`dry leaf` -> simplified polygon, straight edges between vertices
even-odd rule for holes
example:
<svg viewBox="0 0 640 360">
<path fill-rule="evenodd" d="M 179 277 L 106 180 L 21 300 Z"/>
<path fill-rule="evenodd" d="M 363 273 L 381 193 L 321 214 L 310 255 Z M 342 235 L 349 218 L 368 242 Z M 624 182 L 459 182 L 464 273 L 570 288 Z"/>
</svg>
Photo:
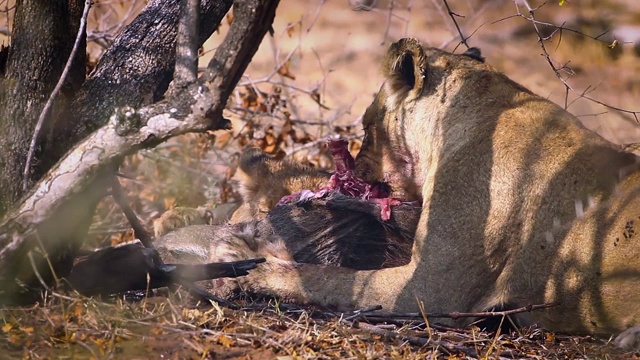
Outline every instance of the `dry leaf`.
<svg viewBox="0 0 640 360">
<path fill-rule="evenodd" d="M 97 338 L 97 339 L 92 337 L 91 339 L 93 343 L 100 347 L 104 346 L 106 342 L 105 339 L 101 338 Z"/>
<path fill-rule="evenodd" d="M 217 340 L 219 344 L 225 347 L 231 347 L 235 345 L 235 341 L 229 337 L 223 334 L 219 336 Z"/>
<path fill-rule="evenodd" d="M 163 200 L 165 208 L 166 209 L 171 209 L 175 207 L 176 205 L 176 198 L 174 197 L 165 197 Z"/>
<path fill-rule="evenodd" d="M 290 60 L 288 60 L 282 64 L 278 70 L 278 74 L 294 80 L 296 79 L 295 75 L 290 71 Z"/>
<path fill-rule="evenodd" d="M 166 333 L 167 332 L 163 329 L 158 327 L 154 327 L 150 329 L 150 331 L 151 333 L 157 335 L 162 335 Z"/>
<path fill-rule="evenodd" d="M 230 132 L 224 132 L 219 134 L 216 138 L 216 142 L 215 146 L 219 149 L 224 148 L 233 140 L 233 134 Z"/>
<path fill-rule="evenodd" d="M 288 23 L 286 28 L 286 32 L 289 37 L 292 37 L 294 35 L 295 31 L 295 24 L 289 23 Z"/>
<path fill-rule="evenodd" d="M 10 334 L 7 339 L 8 343 L 16 347 L 21 347 L 24 343 L 24 339 L 20 336 L 17 334 Z"/>
<path fill-rule="evenodd" d="M 2 327 L 2 331 L 5 333 L 9 332 L 13 327 L 13 325 L 9 323 L 5 323 Z"/>
</svg>

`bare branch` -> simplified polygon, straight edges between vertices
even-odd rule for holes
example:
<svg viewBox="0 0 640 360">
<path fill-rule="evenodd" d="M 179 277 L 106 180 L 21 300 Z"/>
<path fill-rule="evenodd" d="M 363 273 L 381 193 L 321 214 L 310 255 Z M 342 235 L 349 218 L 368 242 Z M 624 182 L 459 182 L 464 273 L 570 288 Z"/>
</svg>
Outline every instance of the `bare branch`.
<svg viewBox="0 0 640 360">
<path fill-rule="evenodd" d="M 106 123 L 114 108 L 129 106 L 138 108 L 159 100 L 163 96 L 171 81 L 175 67 L 175 50 L 178 24 L 180 17 L 179 1 L 150 0 L 142 12 L 117 36 L 96 67 L 78 92 L 71 106 L 74 110 L 68 114 L 69 119 L 55 129 L 54 138 L 55 147 L 47 157 L 57 159 L 85 137 Z M 211 35 L 232 5 L 232 0 L 201 0 L 198 42 L 202 44 Z M 54 164 L 42 164 L 47 168 Z"/>
<path fill-rule="evenodd" d="M 128 107 L 119 108 L 106 124 L 85 138 L 46 174 L 11 212 L 7 214 L 0 225 L 0 290 L 0 297 L 17 292 L 20 287 L 16 281 L 36 287 L 33 270 L 25 260 L 38 235 L 42 238 L 44 251 L 54 264 L 61 258 L 73 257 L 80 244 L 70 242 L 69 239 L 82 239 L 79 221 L 92 212 L 98 200 L 103 197 L 113 175 L 124 157 L 141 149 L 154 146 L 174 136 L 186 133 L 228 128 L 229 122 L 220 117 L 231 91 L 242 75 L 274 17 L 278 0 L 248 0 L 235 2 L 236 19 L 229 34 L 218 49 L 220 55 L 214 58 L 216 71 L 211 70 L 208 74 L 213 86 L 211 91 L 206 86 L 194 84 L 156 104 L 136 110 Z M 43 258 L 36 258 L 40 273 L 50 273 Z M 68 263 L 56 264 L 69 272 Z M 53 269 L 61 276 L 65 275 L 64 271 Z"/>
<path fill-rule="evenodd" d="M 249 62 L 257 50 L 257 46 L 271 27 L 275 14 L 275 9 L 279 0 L 264 1 L 256 3 L 248 0 L 239 0 L 234 3 L 234 21 L 229 29 L 228 36 L 231 40 L 228 46 L 222 46 L 217 49 L 215 55 L 210 61 L 203 77 L 205 81 L 210 82 L 212 91 L 220 93 L 222 98 L 227 98 L 242 76 L 242 72 L 233 67 Z M 233 77 L 220 75 L 230 73 Z"/>
<path fill-rule="evenodd" d="M 395 1 L 391 0 L 389 3 L 387 16 L 386 21 L 385 29 L 383 39 L 381 43 L 382 46 L 386 43 L 388 36 L 391 24 L 391 19 L 393 12 Z"/>
<path fill-rule="evenodd" d="M 485 318 L 502 316 L 511 315 L 519 313 L 527 312 L 549 308 L 559 306 L 559 303 L 544 303 L 542 304 L 535 304 L 529 305 L 514 309 L 502 311 L 473 312 L 467 313 L 462 312 L 440 313 L 427 313 L 423 315 L 429 318 L 448 318 L 455 319 L 469 317 Z"/>
<path fill-rule="evenodd" d="M 535 11 L 539 9 L 547 3 L 544 3 L 539 6 L 534 8 L 530 6 L 528 0 L 521 0 L 527 9 L 529 16 L 522 14 L 517 2 L 515 1 L 517 12 L 514 16 L 524 18 L 532 23 L 544 57 L 558 79 L 562 82 L 565 87 L 565 101 L 564 108 L 567 109 L 570 104 L 568 101 L 568 96 L 569 92 L 576 92 L 567 81 L 566 77 L 563 77 L 562 72 L 568 73 L 570 78 L 574 73 L 572 69 L 568 67 L 569 62 L 565 63 L 560 66 L 556 66 L 547 49 L 544 42 L 554 36 L 558 31 L 561 35 L 563 30 L 572 32 L 591 39 L 605 43 L 609 43 L 600 39 L 604 33 L 595 37 L 587 35 L 579 31 L 565 28 L 564 25 L 558 26 L 548 23 L 537 21 L 535 18 Z M 587 95 L 589 88 L 586 88 L 579 96 L 607 108 L 632 115 L 636 122 L 640 122 L 638 115 L 640 115 L 640 110 L 630 110 L 610 105 Z M 538 26 L 540 24 L 556 28 L 547 38 L 542 36 Z M 513 17 L 511 16 L 494 22 L 495 23 Z"/>
<path fill-rule="evenodd" d="M 452 20 L 457 30 L 461 40 L 460 43 L 464 45 L 468 48 L 469 48 L 469 46 L 467 42 L 467 39 L 463 34 L 459 26 L 455 17 L 460 17 L 464 18 L 464 16 L 458 14 L 452 11 L 449 5 L 447 0 L 442 0 L 445 5 L 447 9 L 448 13 Z"/>
<path fill-rule="evenodd" d="M 463 346 L 457 345 L 445 340 L 437 340 L 408 335 L 404 335 L 397 332 L 385 329 L 367 323 L 355 322 L 351 325 L 355 328 L 360 328 L 375 334 L 390 338 L 397 338 L 408 342 L 413 345 L 420 346 L 428 345 L 441 347 L 451 352 L 460 352 L 472 358 L 478 358 L 478 353 L 474 350 Z"/>
<path fill-rule="evenodd" d="M 152 242 L 151 237 L 147 231 L 145 230 L 137 216 L 129 204 L 125 194 L 116 175 L 112 178 L 111 189 L 111 194 L 114 200 L 122 210 L 134 231 L 134 235 L 144 246 L 148 248 L 152 246 Z"/>
</svg>

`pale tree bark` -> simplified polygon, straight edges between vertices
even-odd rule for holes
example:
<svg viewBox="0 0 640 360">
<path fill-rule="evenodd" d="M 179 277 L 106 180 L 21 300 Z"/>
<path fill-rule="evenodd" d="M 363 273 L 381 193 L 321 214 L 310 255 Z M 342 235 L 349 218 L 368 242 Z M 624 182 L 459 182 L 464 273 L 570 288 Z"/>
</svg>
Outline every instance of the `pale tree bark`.
<svg viewBox="0 0 640 360">
<path fill-rule="evenodd" d="M 113 83 L 114 73 L 97 69 L 81 90 L 75 104 L 85 104 L 75 109 L 83 120 L 82 124 L 75 122 L 64 127 L 68 138 L 89 134 L 61 159 L 25 196 L 5 217 L 0 226 L 0 298 L 15 299 L 16 294 L 25 293 L 31 295 L 40 288 L 38 276 L 45 283 L 50 283 L 54 273 L 59 277 L 67 274 L 87 229 L 87 216 L 92 214 L 99 199 L 103 197 L 110 179 L 124 157 L 142 148 L 148 148 L 179 134 L 225 128 L 229 124 L 222 116 L 229 94 L 243 73 L 273 21 L 278 0 L 245 0 L 234 3 L 234 20 L 228 35 L 210 63 L 206 80 L 172 92 L 161 101 L 153 105 L 138 107 L 158 99 L 167 87 L 173 71 L 178 16 L 174 19 L 173 28 L 167 27 L 158 41 L 164 42 L 167 36 L 171 38 L 171 47 L 151 47 L 161 52 L 154 55 L 172 59 L 161 63 L 143 56 L 132 50 L 140 45 L 138 37 L 132 35 L 128 44 L 125 39 L 119 39 L 113 47 L 120 46 L 129 57 L 113 52 L 110 62 L 112 71 L 121 74 L 120 82 Z M 201 36 L 207 27 L 212 31 L 217 26 L 205 25 L 206 6 L 219 6 L 219 1 L 202 1 L 201 5 L 200 44 L 206 37 Z M 138 31 L 147 32 L 164 17 L 144 16 L 148 24 L 136 24 Z M 179 13 L 178 1 L 152 1 L 149 5 L 168 12 L 160 3 L 175 5 L 170 10 Z M 140 71 L 146 62 L 152 62 L 147 71 Z M 165 69 L 161 72 L 150 70 L 157 67 Z M 114 108 L 119 110 L 107 121 Z"/>
</svg>

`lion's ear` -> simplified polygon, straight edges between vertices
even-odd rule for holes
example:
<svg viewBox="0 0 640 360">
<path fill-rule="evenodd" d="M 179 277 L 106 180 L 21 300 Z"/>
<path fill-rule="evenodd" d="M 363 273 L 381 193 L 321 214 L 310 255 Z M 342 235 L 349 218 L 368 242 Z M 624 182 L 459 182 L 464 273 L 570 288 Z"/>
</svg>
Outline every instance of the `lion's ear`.
<svg viewBox="0 0 640 360">
<path fill-rule="evenodd" d="M 427 69 L 427 61 L 422 47 L 418 40 L 413 38 L 404 38 L 391 45 L 386 55 L 383 64 L 383 73 L 386 78 L 386 89 L 389 95 L 405 94 L 413 90 L 420 92 L 423 86 Z"/>
</svg>

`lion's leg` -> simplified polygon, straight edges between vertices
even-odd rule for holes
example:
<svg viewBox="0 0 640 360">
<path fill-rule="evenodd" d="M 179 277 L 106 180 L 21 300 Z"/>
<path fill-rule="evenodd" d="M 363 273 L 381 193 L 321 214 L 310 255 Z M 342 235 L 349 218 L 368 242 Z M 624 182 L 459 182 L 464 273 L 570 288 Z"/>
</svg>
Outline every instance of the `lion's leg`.
<svg viewBox="0 0 640 360">
<path fill-rule="evenodd" d="M 261 257 L 265 257 L 267 261 L 261 264 L 248 275 L 239 278 L 214 280 L 211 291 L 220 296 L 227 296 L 233 291 L 241 290 L 245 292 L 276 296 L 284 301 L 334 306 L 344 309 L 351 309 L 373 305 L 381 305 L 388 310 L 396 309 L 397 296 L 403 292 L 413 273 L 414 268 L 412 264 L 399 267 L 372 271 L 359 271 L 343 267 L 296 263 L 283 242 L 273 239 L 272 230 L 268 231 L 260 227 L 254 228 L 248 224 L 243 231 L 230 230 L 238 228 L 195 226 L 180 229 L 162 238 L 156 245 L 162 256 L 180 262 L 175 256 L 185 259 L 192 259 L 196 262 L 224 262 Z M 204 254 L 207 258 L 198 258 Z M 194 256 L 186 256 L 189 252 Z M 412 310 L 418 309 L 417 304 Z"/>
<path fill-rule="evenodd" d="M 413 273 L 413 268 L 411 264 L 399 267 L 372 271 L 357 271 L 348 268 L 299 263 L 281 260 L 274 257 L 268 257 L 266 263 L 262 264 L 248 276 L 236 279 L 240 287 L 246 291 L 275 296 L 285 301 L 291 301 L 301 303 L 310 303 L 329 306 L 334 306 L 340 309 L 347 310 L 375 305 L 382 305 L 385 310 L 410 310 L 396 307 L 397 296 L 403 292 Z M 413 309 L 418 309 L 417 303 Z"/>
<path fill-rule="evenodd" d="M 272 295 L 287 301 L 334 306 L 344 309 L 352 309 L 381 304 L 387 311 L 415 312 L 420 309 L 419 302 L 423 303 L 429 311 L 463 311 L 467 310 L 461 288 L 452 282 L 446 283 L 441 274 L 429 272 L 427 264 L 434 261 L 433 257 L 446 261 L 449 257 L 446 253 L 446 249 L 432 249 L 425 244 L 426 229 L 417 232 L 411 261 L 405 266 L 369 271 L 359 271 L 342 267 L 297 263 L 287 256 L 286 251 L 268 237 L 274 230 L 260 229 L 260 236 L 234 237 L 233 241 L 225 241 L 223 245 L 218 239 L 218 245 L 211 245 L 214 250 L 207 262 L 232 261 L 257 257 L 265 257 L 267 261 L 259 266 L 247 276 L 231 280 L 236 286 L 249 292 Z M 453 276 L 458 278 L 466 276 L 465 269 L 461 268 Z"/>
<path fill-rule="evenodd" d="M 265 257 L 267 261 L 259 265 L 250 275 L 232 279 L 216 279 L 211 283 L 210 290 L 218 296 L 225 297 L 238 290 L 248 292 L 275 296 L 287 301 L 336 306 L 343 309 L 351 309 L 381 304 L 387 310 L 397 309 L 396 304 L 398 294 L 402 294 L 413 273 L 412 265 L 373 271 L 359 271 L 340 267 L 298 263 L 293 261 L 284 243 L 276 239 L 272 228 L 262 228 L 249 224 L 244 226 L 214 226 L 198 225 L 181 228 L 162 237 L 154 245 L 166 262 L 181 263 L 223 262 L 260 257 Z M 410 310 L 403 301 L 402 310 Z M 416 304 L 410 309 L 416 312 L 418 308 Z"/>
</svg>

